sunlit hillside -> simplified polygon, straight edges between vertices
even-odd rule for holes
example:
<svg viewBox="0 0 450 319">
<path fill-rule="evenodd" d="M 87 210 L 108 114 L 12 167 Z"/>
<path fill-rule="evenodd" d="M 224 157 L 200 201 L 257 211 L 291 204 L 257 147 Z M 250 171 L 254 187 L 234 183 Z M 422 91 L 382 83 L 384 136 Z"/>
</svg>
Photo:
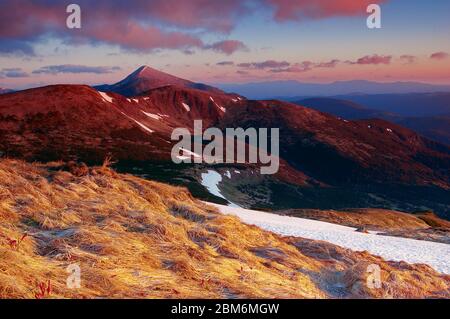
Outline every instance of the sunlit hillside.
<svg viewBox="0 0 450 319">
<path fill-rule="evenodd" d="M 3 159 L 0 163 L 0 298 L 221 298 L 259 297 L 277 298 L 396 297 L 449 297 L 450 277 L 439 274 L 428 266 L 384 261 L 365 252 L 357 253 L 327 243 L 297 238 L 285 238 L 242 223 L 236 218 L 219 214 L 214 208 L 193 199 L 186 190 L 113 172 L 108 166 L 89 168 L 83 165 L 58 163 L 46 164 L 28 164 L 22 161 Z M 367 267 L 370 263 L 381 266 L 382 289 L 367 288 Z M 70 289 L 66 283 L 69 275 L 66 270 L 70 265 L 79 265 L 81 272 L 81 288 Z"/>
</svg>

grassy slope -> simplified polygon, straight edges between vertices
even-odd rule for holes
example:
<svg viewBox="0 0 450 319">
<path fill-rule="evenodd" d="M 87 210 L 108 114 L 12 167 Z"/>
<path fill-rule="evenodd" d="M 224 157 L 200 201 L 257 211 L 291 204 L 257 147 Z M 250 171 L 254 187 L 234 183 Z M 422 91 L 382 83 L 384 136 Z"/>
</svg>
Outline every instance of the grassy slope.
<svg viewBox="0 0 450 319">
<path fill-rule="evenodd" d="M 11 160 L 0 160 L 0 298 L 35 298 L 41 286 L 47 287 L 51 283 L 51 292 L 44 298 L 93 298 L 97 297 L 136 298 L 206 298 L 257 297 L 283 298 L 372 297 L 449 297 L 450 276 L 442 276 L 427 266 L 384 261 L 365 252 L 356 253 L 325 243 L 295 238 L 284 238 L 241 223 L 238 219 L 218 214 L 214 209 L 194 200 L 185 189 L 148 181 L 129 175 L 118 174 L 106 167 L 89 168 L 73 167 L 66 171 L 61 163 L 43 165 Z M 383 289 L 370 290 L 366 286 L 366 267 L 374 262 L 382 268 Z M 75 263 L 81 267 L 81 290 L 71 290 L 66 287 L 66 266 Z"/>
</svg>

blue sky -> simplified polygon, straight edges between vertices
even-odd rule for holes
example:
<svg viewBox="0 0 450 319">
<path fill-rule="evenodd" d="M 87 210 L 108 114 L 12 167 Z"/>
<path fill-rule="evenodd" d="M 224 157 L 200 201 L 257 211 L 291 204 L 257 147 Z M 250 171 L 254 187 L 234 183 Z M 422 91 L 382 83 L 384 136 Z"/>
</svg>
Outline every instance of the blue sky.
<svg viewBox="0 0 450 319">
<path fill-rule="evenodd" d="M 332 5 L 326 0 L 311 1 L 299 0 L 264 0 L 230 1 L 223 4 L 214 1 L 198 0 L 186 1 L 178 11 L 173 0 L 133 1 L 98 1 L 93 6 L 90 1 L 81 0 L 83 29 L 79 32 L 67 29 L 63 23 L 67 15 L 60 1 L 37 2 L 21 0 L 0 2 L 0 18 L 4 20 L 0 33 L 0 87 L 22 88 L 57 83 L 79 83 L 94 84 L 115 82 L 141 65 L 145 64 L 188 79 L 210 83 L 264 81 L 270 79 L 290 79 L 313 82 L 329 82 L 339 80 L 362 79 L 381 81 L 418 81 L 434 83 L 450 83 L 450 32 L 450 1 L 388 0 L 379 2 L 382 9 L 382 29 L 372 30 L 367 28 L 365 6 L 357 7 L 363 0 L 348 0 Z M 26 45 L 32 52 L 13 51 L 15 45 L 18 49 Z M 19 4 L 22 12 L 11 18 L 11 14 Z M 45 72 L 47 66 L 53 66 L 58 72 Z M 227 66 L 215 65 L 224 61 L 230 62 Z M 265 67 L 264 61 L 279 62 L 266 64 L 274 67 Z M 139 28 L 128 28 L 132 22 Z M 24 30 L 24 26 L 29 26 L 30 30 Z M 290 16 L 290 10 L 296 14 Z"/>
</svg>

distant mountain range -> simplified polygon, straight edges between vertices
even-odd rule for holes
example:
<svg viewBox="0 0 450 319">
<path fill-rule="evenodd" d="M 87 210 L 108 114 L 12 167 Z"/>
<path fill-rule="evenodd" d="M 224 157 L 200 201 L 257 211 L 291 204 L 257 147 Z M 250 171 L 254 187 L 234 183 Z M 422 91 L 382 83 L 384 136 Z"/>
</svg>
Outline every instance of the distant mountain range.
<svg viewBox="0 0 450 319">
<path fill-rule="evenodd" d="M 279 99 L 291 102 L 351 120 L 378 118 L 387 120 L 410 128 L 431 139 L 450 145 L 450 85 L 435 85 L 413 82 L 403 82 L 383 83 L 360 80 L 353 81 L 343 81 L 326 84 L 303 83 L 296 81 L 278 81 L 238 84 L 225 84 L 219 86 L 226 91 L 238 93 L 250 98 L 265 99 Z"/>
<path fill-rule="evenodd" d="M 442 216 L 450 218 L 450 197 L 447 192 L 450 187 L 450 147 L 431 141 L 402 126 L 383 120 L 375 119 L 351 121 L 287 102 L 248 100 L 236 94 L 228 94 L 218 89 L 207 87 L 191 88 L 192 82 L 171 76 L 144 66 L 112 88 L 122 90 L 127 95 L 137 91 L 136 97 L 96 90 L 92 87 L 76 85 L 60 85 L 37 88 L 0 96 L 0 154 L 35 161 L 72 160 L 99 163 L 109 156 L 118 161 L 117 170 L 186 187 L 197 197 L 222 202 L 226 200 L 247 207 L 272 209 L 297 208 L 325 208 L 370 207 L 394 208 L 407 211 L 433 209 Z M 175 165 L 171 160 L 171 151 L 174 144 L 170 137 L 174 128 L 183 127 L 191 130 L 195 119 L 202 119 L 205 127 L 280 128 L 280 171 L 274 175 L 260 175 L 257 165 L 244 164 L 192 165 Z M 223 198 L 212 195 L 204 186 L 202 173 L 215 171 L 222 179 L 218 186 L 223 193 Z M 352 109 L 362 109 L 352 103 Z"/>
<path fill-rule="evenodd" d="M 338 96 L 340 98 L 329 98 L 323 97 L 302 99 L 294 102 L 294 103 L 341 117 L 348 120 L 354 120 L 376 118 L 384 119 L 401 125 L 411 129 L 431 139 L 450 145 L 450 93 L 425 93 L 423 94 L 377 95 Z"/>
<path fill-rule="evenodd" d="M 416 117 L 450 115 L 450 92 L 436 92 L 434 93 L 420 93 L 398 94 L 372 94 L 344 95 L 336 96 L 338 99 L 350 101 L 357 103 L 365 107 L 379 111 L 393 113 L 403 116 L 411 116 Z"/>
<path fill-rule="evenodd" d="M 217 86 L 224 91 L 237 93 L 252 99 L 266 99 L 282 97 L 283 98 L 290 98 L 298 96 L 310 97 L 358 94 L 390 94 L 413 93 L 446 92 L 450 92 L 450 85 L 436 85 L 414 82 L 397 82 L 385 83 L 362 80 L 355 80 L 353 81 L 340 81 L 326 84 L 312 83 L 304 83 L 296 81 L 279 81 L 261 82 L 237 84 L 218 84 Z"/>
</svg>

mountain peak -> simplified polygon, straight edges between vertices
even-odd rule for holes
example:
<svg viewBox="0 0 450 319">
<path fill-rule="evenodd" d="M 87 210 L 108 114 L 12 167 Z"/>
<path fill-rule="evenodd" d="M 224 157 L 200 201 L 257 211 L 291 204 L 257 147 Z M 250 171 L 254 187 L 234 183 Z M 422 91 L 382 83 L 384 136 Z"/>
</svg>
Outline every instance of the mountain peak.
<svg viewBox="0 0 450 319">
<path fill-rule="evenodd" d="M 137 69 L 137 71 L 141 72 L 147 69 L 151 69 L 149 66 L 145 65 L 142 66 Z"/>
<path fill-rule="evenodd" d="M 152 78 L 164 76 L 168 76 L 168 74 L 158 70 L 150 67 L 146 65 L 143 65 L 136 70 L 127 77 L 128 78 Z"/>
<path fill-rule="evenodd" d="M 181 87 L 190 88 L 206 91 L 220 93 L 224 93 L 216 88 L 199 83 L 195 83 L 155 69 L 146 65 L 143 65 L 137 69 L 120 82 L 112 85 L 107 85 L 97 86 L 96 89 L 107 92 L 114 92 L 128 97 L 140 95 L 141 94 L 152 89 L 172 85 Z"/>
</svg>

